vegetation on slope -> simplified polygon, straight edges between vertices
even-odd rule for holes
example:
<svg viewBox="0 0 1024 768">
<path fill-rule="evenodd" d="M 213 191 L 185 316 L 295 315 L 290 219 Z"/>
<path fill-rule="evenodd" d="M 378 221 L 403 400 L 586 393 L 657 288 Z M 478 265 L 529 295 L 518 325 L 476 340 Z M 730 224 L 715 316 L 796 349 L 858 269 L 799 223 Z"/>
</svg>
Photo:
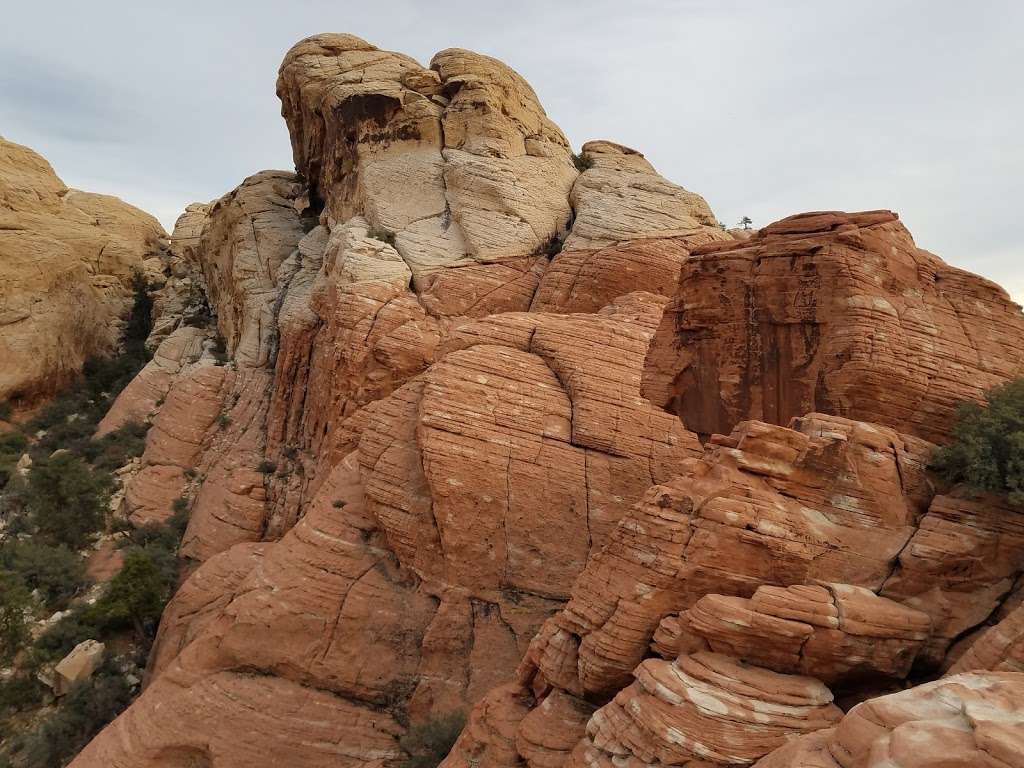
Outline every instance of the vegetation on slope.
<svg viewBox="0 0 1024 768">
<path fill-rule="evenodd" d="M 120 537 L 125 554 L 122 569 L 104 587 L 91 588 L 84 565 L 95 537 L 124 522 L 111 519 L 109 497 L 118 484 L 114 471 L 142 453 L 148 425 L 131 424 L 94 441 L 96 427 L 120 392 L 149 359 L 143 343 L 150 332 L 152 303 L 145 279 L 138 273 L 133 280 L 134 305 L 123 335 L 123 353 L 111 360 L 89 359 L 79 381 L 17 430 L 0 436 L 0 668 L 0 768 L 49 768 L 64 765 L 101 729 L 128 705 L 138 690 L 138 675 L 146 659 L 164 606 L 172 594 L 177 579 L 176 552 L 187 518 L 178 508 L 167 524 L 128 531 Z M 107 650 L 101 668 L 58 700 L 40 678 L 47 670 L 86 638 L 105 642 Z M 36 623 L 50 616 L 48 626 Z"/>
</svg>

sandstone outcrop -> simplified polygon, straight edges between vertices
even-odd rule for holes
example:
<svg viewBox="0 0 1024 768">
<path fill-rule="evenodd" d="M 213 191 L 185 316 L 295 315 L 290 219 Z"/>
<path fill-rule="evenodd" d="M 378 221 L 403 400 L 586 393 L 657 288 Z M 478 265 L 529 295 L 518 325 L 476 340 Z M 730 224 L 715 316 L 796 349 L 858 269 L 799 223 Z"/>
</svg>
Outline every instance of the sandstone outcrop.
<svg viewBox="0 0 1024 768">
<path fill-rule="evenodd" d="M 680 237 L 695 245 L 704 242 L 728 241 L 732 238 L 721 230 L 713 213 L 703 198 L 662 178 L 640 152 L 624 146 L 605 141 L 592 141 L 583 146 L 581 154 L 587 167 L 573 187 L 571 200 L 575 217 L 570 235 L 565 240 L 564 251 L 593 250 L 627 240 L 663 237 Z"/>
<path fill-rule="evenodd" d="M 1024 672 L 1024 605 L 1018 605 L 996 624 L 982 631 L 950 668 L 949 674 L 988 670 L 995 671 Z"/>
<path fill-rule="evenodd" d="M 917 538 L 930 528 L 929 518 L 948 501 L 946 496 L 934 497 L 924 467 L 930 444 L 877 426 L 816 414 L 795 420 L 791 429 L 745 421 L 728 437 L 714 436 L 701 460 L 685 462 L 681 476 L 651 490 L 619 524 L 604 549 L 589 560 L 566 607 L 546 623 L 532 643 L 511 685 L 498 689 L 479 705 L 476 717 L 491 716 L 517 745 L 528 718 L 534 734 L 566 726 L 555 722 L 538 727 L 544 717 L 543 702 L 551 695 L 568 696 L 582 703 L 607 701 L 608 726 L 595 716 L 575 729 L 581 745 L 546 757 L 551 765 L 631 764 L 656 765 L 663 761 L 705 760 L 709 765 L 749 764 L 773 748 L 765 742 L 751 742 L 751 751 L 738 756 L 705 741 L 719 729 L 675 711 L 654 713 L 633 702 L 650 643 L 667 660 L 654 667 L 710 651 L 768 674 L 810 675 L 858 699 L 908 675 L 914 662 L 933 665 L 950 642 L 949 624 L 963 631 L 984 621 L 992 607 L 986 602 L 967 607 L 968 596 L 1003 595 L 950 562 L 948 572 L 935 566 L 931 590 L 903 604 L 879 595 L 908 580 L 899 576 Z M 487 752 L 497 725 L 480 723 L 466 732 L 444 765 L 458 767 Z M 1015 513 L 975 502 L 976 522 L 988 520 L 1013 528 Z M 999 539 L 981 531 L 964 547 L 1000 552 Z M 527 754 L 515 750 L 494 765 L 514 765 Z M 691 752 L 667 757 L 668 743 Z M 1016 574 L 1011 571 L 998 581 L 1008 590 Z M 671 721 L 671 738 L 654 737 Z M 743 744 L 735 733 L 718 744 Z M 1006 559 L 991 566 L 1002 575 Z M 949 592 L 966 602 L 942 599 Z"/>
<path fill-rule="evenodd" d="M 1021 724 L 1020 702 L 1024 692 L 1024 675 L 1011 673 L 962 674 L 862 703 L 849 712 L 837 726 L 794 740 L 756 763 L 757 768 L 846 768 L 853 766 L 868 768 L 922 768 L 934 766 L 953 768 L 1018 768 L 1024 765 L 1024 729 Z"/>
<path fill-rule="evenodd" d="M 813 410 L 880 424 L 933 441 L 941 441 L 951 425 L 957 403 L 979 398 L 983 390 L 1024 372 L 1024 353 L 1019 342 L 1024 330 L 1024 318 L 1003 289 L 990 282 L 947 265 L 933 255 L 916 247 L 909 233 L 889 210 L 855 214 L 833 213 L 802 214 L 771 224 L 749 240 L 698 245 L 685 263 L 648 361 L 644 395 L 677 414 L 689 428 L 701 434 L 726 433 L 743 418 L 783 424 Z"/>
<path fill-rule="evenodd" d="M 933 618 L 933 632 L 923 653 L 932 666 L 939 666 L 951 643 L 957 638 L 986 621 L 998 608 L 1024 572 L 1024 516 L 1000 497 L 979 497 L 971 493 L 961 492 L 935 497 L 914 535 L 900 555 L 897 567 L 884 586 L 882 594 L 924 611 Z"/>
<path fill-rule="evenodd" d="M 999 616 L 1022 572 L 1017 521 L 997 500 L 933 488 L 925 467 L 958 402 L 1021 372 L 1023 317 L 1000 289 L 921 252 L 891 212 L 807 214 L 778 222 L 745 239 L 721 230 L 703 198 L 661 178 L 641 154 L 609 142 L 590 142 L 576 158 L 523 79 L 496 60 L 458 49 L 443 51 L 427 67 L 348 35 L 317 35 L 289 50 L 276 83 L 298 173 L 261 171 L 213 204 L 190 206 L 174 231 L 171 268 L 203 294 L 214 329 L 192 329 L 169 293 L 158 355 L 112 408 L 105 430 L 145 414 L 153 422 L 139 472 L 128 484 L 125 503 L 134 523 L 163 520 L 180 498 L 191 512 L 181 551 L 190 574 L 166 609 L 141 696 L 75 761 L 74 766 L 397 765 L 404 757 L 399 739 L 408 726 L 459 710 L 470 717 L 445 766 L 748 766 L 773 750 L 843 729 L 839 707 L 953 662 L 950 648 Z"/>
<path fill-rule="evenodd" d="M 843 714 L 832 702 L 832 694 L 822 683 L 811 678 L 781 674 L 740 664 L 728 657 L 700 651 L 672 662 L 654 659 L 645 661 L 635 670 L 636 681 L 617 694 L 612 702 L 598 710 L 587 723 L 585 738 L 575 747 L 567 767 L 634 765 L 747 765 L 793 738 L 834 725 Z"/>
<path fill-rule="evenodd" d="M 130 307 L 130 280 L 133 269 L 143 269 L 143 261 L 159 256 L 166 234 L 154 218 L 116 198 L 68 189 L 42 157 L 29 148 L 0 139 L 0 361 L 0 400 L 29 405 L 58 391 L 76 376 L 88 355 L 108 355 L 115 350 L 119 335 L 119 320 Z"/>
<path fill-rule="evenodd" d="M 828 684 L 856 677 L 906 678 L 921 646 L 931 633 L 931 619 L 927 614 L 879 596 L 866 588 L 840 584 L 784 586 L 760 586 L 749 599 L 711 594 L 703 596 L 685 613 L 663 619 L 654 635 L 654 649 L 669 660 L 680 654 L 704 648 L 779 672 L 810 675 Z"/>
</svg>

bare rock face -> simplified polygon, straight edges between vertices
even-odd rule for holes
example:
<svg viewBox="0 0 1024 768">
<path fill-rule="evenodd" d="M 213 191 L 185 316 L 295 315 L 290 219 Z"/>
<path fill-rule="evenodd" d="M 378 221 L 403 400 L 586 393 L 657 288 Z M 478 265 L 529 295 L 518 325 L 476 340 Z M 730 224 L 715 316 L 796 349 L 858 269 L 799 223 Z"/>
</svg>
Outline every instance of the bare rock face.
<svg viewBox="0 0 1024 768">
<path fill-rule="evenodd" d="M 882 594 L 919 609 L 933 617 L 933 632 L 924 654 L 933 666 L 938 666 L 954 640 L 983 622 L 1000 607 L 1024 572 L 1024 515 L 1008 505 L 1005 499 L 993 496 L 981 497 L 962 492 L 935 497 L 916 532 L 900 555 L 898 566 L 883 588 Z"/>
<path fill-rule="evenodd" d="M 1019 605 L 1007 613 L 1005 617 L 993 626 L 982 631 L 950 668 L 949 674 L 984 670 L 1018 672 L 1024 672 L 1024 606 Z"/>
<path fill-rule="evenodd" d="M 503 63 L 469 51 L 453 49 L 436 54 L 429 70 L 404 55 L 381 51 L 352 35 L 319 35 L 300 42 L 286 55 L 277 84 L 283 113 L 290 129 L 296 166 L 310 182 L 313 196 L 323 201 L 329 226 L 363 214 L 373 228 L 389 232 L 420 289 L 427 289 L 440 269 L 511 261 L 520 271 L 550 239 L 564 231 L 571 217 L 568 195 L 577 174 L 571 162 L 568 144 L 556 126 L 546 117 L 529 85 Z M 481 268 L 480 280 L 494 269 Z"/>
<path fill-rule="evenodd" d="M 902 679 L 908 674 L 918 651 L 931 632 L 931 618 L 925 613 L 881 597 L 866 588 L 840 584 L 759 587 L 751 598 L 706 595 L 681 615 L 664 618 L 654 636 L 654 647 L 661 655 L 671 659 L 682 653 L 704 648 L 780 672 L 810 675 L 828 683 L 862 675 Z"/>
<path fill-rule="evenodd" d="M 721 230 L 713 213 L 703 198 L 662 178 L 640 152 L 608 141 L 592 141 L 582 147 L 582 156 L 588 167 L 573 187 L 572 202 L 576 216 L 571 233 L 565 242 L 565 251 L 594 250 L 626 240 L 663 237 L 681 237 L 694 244 L 703 242 L 730 241 L 731 237 Z"/>
<path fill-rule="evenodd" d="M 884 690 L 887 681 L 904 679 L 915 661 L 928 666 L 948 648 L 952 630 L 960 633 L 984 621 L 991 609 L 984 596 L 1004 595 L 1018 575 L 1011 567 L 1000 581 L 1006 589 L 998 592 L 951 562 L 949 572 L 936 568 L 932 589 L 904 605 L 884 596 L 903 581 L 904 559 L 915 550 L 912 542 L 930 527 L 928 510 L 932 496 L 923 461 L 931 454 L 929 444 L 882 427 L 816 414 L 795 420 L 791 430 L 752 421 L 741 424 L 730 437 L 714 436 L 703 459 L 683 464 L 683 472 L 670 482 L 653 487 L 623 520 L 576 581 L 566 607 L 543 625 L 509 686 L 497 689 L 476 707 L 476 728 L 467 729 L 444 765 L 470 764 L 482 754 L 495 754 L 495 766 L 528 760 L 529 743 L 552 743 L 554 729 L 566 729 L 565 721 L 546 720 L 544 702 L 552 695 L 570 698 L 582 704 L 612 700 L 575 733 L 584 740 L 571 749 L 563 746 L 543 754 L 545 765 L 750 764 L 775 747 L 757 740 L 758 726 L 743 727 L 752 742 L 735 733 L 718 736 L 721 727 L 678 711 L 692 690 L 704 691 L 690 682 L 675 701 L 641 680 L 654 668 L 711 651 L 761 674 L 807 675 L 861 699 L 865 683 Z M 978 504 L 972 519 L 1012 526 L 1016 513 Z M 804 726 L 803 715 L 786 720 L 775 746 Z M 662 709 L 652 709 L 635 700 L 642 690 L 657 690 Z M 493 749 L 495 731 L 528 751 Z M 997 552 L 998 539 L 983 534 L 969 541 Z M 704 713 L 708 718 L 724 714 L 725 710 L 705 701 Z M 666 662 L 643 661 L 650 645 Z M 750 752 L 731 753 L 723 747 L 749 744 Z M 930 506 L 941 508 L 947 497 L 937 496 Z M 941 598 L 956 591 L 959 603 Z M 521 735 L 530 721 L 531 740 Z"/>
<path fill-rule="evenodd" d="M 787 586 L 816 579 L 878 589 L 884 584 L 927 501 L 928 487 L 923 464 L 929 453 L 927 444 L 883 428 L 815 414 L 796 422 L 793 430 L 750 421 L 739 425 L 730 438 L 721 438 L 705 458 L 683 465 L 681 475 L 651 489 L 615 530 L 610 544 L 591 560 L 574 587 L 572 600 L 536 637 L 526 660 L 546 682 L 580 696 L 609 695 L 627 684 L 634 667 L 641 661 L 663 616 L 690 607 L 706 594 L 749 596 L 764 584 Z"/>
<path fill-rule="evenodd" d="M 837 726 L 794 740 L 756 763 L 757 768 L 846 768 L 852 766 L 870 768 L 942 766 L 952 768 L 991 768 L 1024 765 L 1024 732 L 1020 720 L 1020 702 L 1024 692 L 1024 675 L 1012 673 L 959 674 L 958 675 L 862 703 L 849 712 Z"/>
<path fill-rule="evenodd" d="M 273 314 L 286 277 L 281 272 L 305 232 L 294 203 L 304 189 L 293 174 L 275 171 L 264 171 L 247 179 L 237 188 L 213 204 L 202 232 L 200 247 L 204 256 L 201 262 L 210 303 L 216 310 L 218 328 L 226 342 L 228 351 L 241 367 L 265 366 L 272 361 L 276 329 Z"/>
<path fill-rule="evenodd" d="M 0 139 L 0 361 L 0 401 L 12 400 L 28 404 L 56 392 L 79 372 L 86 356 L 107 355 L 115 350 L 119 334 L 119 320 L 130 307 L 130 278 L 133 269 L 141 269 L 145 260 L 158 254 L 166 234 L 154 218 L 116 198 L 68 189 L 43 158 L 28 148 Z"/>
<path fill-rule="evenodd" d="M 146 343 L 148 349 L 156 351 L 162 341 L 175 331 L 183 327 L 200 327 L 208 325 L 205 280 L 198 252 L 202 231 L 209 217 L 211 205 L 195 203 L 188 206 L 183 214 L 177 220 L 170 238 L 170 244 L 160 279 L 162 283 L 154 293 L 153 327 Z"/>
<path fill-rule="evenodd" d="M 139 373 L 119 395 L 98 426 L 96 437 L 101 437 L 131 422 L 142 423 L 161 406 L 176 377 L 183 368 L 198 361 L 202 354 L 202 343 L 205 338 L 204 332 L 198 328 L 182 327 L 170 334 L 157 348 L 153 357 Z"/>
<path fill-rule="evenodd" d="M 957 403 L 980 398 L 982 390 L 1023 373 L 1024 353 L 1018 341 L 1024 333 L 1024 318 L 1002 289 L 983 279 L 951 267 L 914 245 L 909 233 L 889 210 L 854 214 L 832 213 L 802 214 L 771 224 L 749 240 L 697 246 L 686 263 L 650 355 L 645 383 L 645 396 L 678 414 L 689 428 L 701 434 L 726 433 L 739 421 L 752 418 L 779 424 L 813 410 L 881 424 L 934 441 L 941 440 L 951 425 Z"/>
<path fill-rule="evenodd" d="M 645 661 L 635 671 L 636 680 L 590 718 L 585 737 L 576 747 L 566 765 L 581 768 L 585 766 L 652 765 L 747 765 L 793 738 L 831 726 L 841 719 L 842 711 L 831 703 L 832 693 L 820 682 L 811 678 L 781 674 L 741 664 L 728 657 L 699 651 L 672 662 L 654 659 Z"/>
</svg>

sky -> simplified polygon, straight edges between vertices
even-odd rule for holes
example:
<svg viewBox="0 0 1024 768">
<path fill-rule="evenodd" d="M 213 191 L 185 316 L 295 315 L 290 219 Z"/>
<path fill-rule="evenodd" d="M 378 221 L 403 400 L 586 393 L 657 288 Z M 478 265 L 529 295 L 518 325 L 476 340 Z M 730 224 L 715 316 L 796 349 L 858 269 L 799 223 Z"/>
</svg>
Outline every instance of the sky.
<svg viewBox="0 0 1024 768">
<path fill-rule="evenodd" d="M 0 135 L 40 151 L 69 186 L 116 195 L 156 215 L 169 231 L 186 203 L 216 199 L 258 169 L 293 167 L 288 137 L 275 93 L 276 70 L 289 46 L 318 32 L 348 32 L 426 63 L 436 51 L 449 47 L 469 48 L 502 59 L 530 81 L 547 112 L 577 148 L 590 139 L 609 139 L 641 150 L 665 177 L 705 196 L 720 219 L 731 226 L 747 215 L 759 226 L 807 210 L 895 209 L 920 245 L 952 263 L 1000 282 L 1019 301 L 1024 300 L 1024 233 L 1018 218 L 1024 199 L 1024 1 L 864 0 L 855 3 L 802 0 L 592 0 L 588 2 L 344 0 L 135 2 L 53 0 L 5 6 L 0 34 Z"/>
</svg>

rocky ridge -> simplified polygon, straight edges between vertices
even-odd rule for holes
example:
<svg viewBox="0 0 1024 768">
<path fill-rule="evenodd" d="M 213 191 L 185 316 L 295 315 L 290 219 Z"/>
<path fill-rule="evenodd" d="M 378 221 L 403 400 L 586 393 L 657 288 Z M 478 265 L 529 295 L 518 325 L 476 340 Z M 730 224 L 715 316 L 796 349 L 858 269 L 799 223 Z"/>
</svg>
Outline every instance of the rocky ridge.
<svg viewBox="0 0 1024 768">
<path fill-rule="evenodd" d="M 153 413 L 140 470 L 126 486 L 125 508 L 136 525 L 167 518 L 175 498 L 187 498 L 191 517 L 181 551 L 189 575 L 164 614 L 143 694 L 74 760 L 73 766 L 399 765 L 406 728 L 458 710 L 471 715 L 445 766 L 874 765 L 924 733 L 931 747 L 912 756 L 949 755 L 950 765 L 1020 765 L 1019 677 L 1000 661 L 1021 638 L 1014 604 L 1024 569 L 1023 522 L 1002 500 L 935 486 L 925 464 L 960 402 L 1023 372 L 1024 316 L 1000 288 L 921 251 L 891 211 L 800 214 L 741 239 L 721 230 L 703 198 L 663 179 L 638 152 L 609 142 L 588 142 L 577 159 L 522 78 L 496 60 L 463 50 L 441 51 L 427 67 L 348 35 L 320 35 L 300 42 L 284 58 L 277 84 L 298 173 L 263 171 L 210 205 L 190 206 L 176 228 L 170 249 L 193 267 L 188 285 L 172 283 L 161 298 L 155 358 L 117 400 L 102 429 Z M 225 348 L 181 320 L 192 285 L 203 292 Z M 957 675 L 875 699 L 952 666 Z"/>
</svg>

